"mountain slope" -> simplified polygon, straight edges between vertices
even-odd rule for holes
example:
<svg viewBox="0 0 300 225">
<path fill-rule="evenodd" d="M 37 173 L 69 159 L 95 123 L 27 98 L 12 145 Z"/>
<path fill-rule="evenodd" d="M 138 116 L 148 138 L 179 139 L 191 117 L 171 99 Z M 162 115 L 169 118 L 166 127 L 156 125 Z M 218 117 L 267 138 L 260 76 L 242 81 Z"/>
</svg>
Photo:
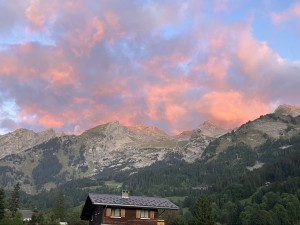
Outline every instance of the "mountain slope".
<svg viewBox="0 0 300 225">
<path fill-rule="evenodd" d="M 118 178 L 122 182 L 128 180 L 133 181 L 143 171 L 156 169 L 163 178 L 163 169 L 175 165 L 174 172 L 167 171 L 164 180 L 158 179 L 161 183 L 168 182 L 168 176 L 176 173 L 183 175 L 174 182 L 178 186 L 200 188 L 211 186 L 216 182 L 222 182 L 227 179 L 263 166 L 275 160 L 277 154 L 289 151 L 290 147 L 289 141 L 300 135 L 300 118 L 298 107 L 284 105 L 279 107 L 275 112 L 248 122 L 237 129 L 228 133 L 208 122 L 205 122 L 192 131 L 175 136 L 169 136 L 157 128 L 144 125 L 128 127 L 122 125 L 117 121 L 101 125 L 88 130 L 79 136 L 67 135 L 55 137 L 25 150 L 19 151 L 0 159 L 0 177 L 1 185 L 10 187 L 17 180 L 22 183 L 22 189 L 28 193 L 37 193 L 44 189 L 49 190 L 64 182 L 84 178 L 89 178 L 98 180 Z M 274 142 L 283 144 L 273 153 L 268 146 Z M 144 185 L 145 176 L 141 175 Z"/>
<path fill-rule="evenodd" d="M 184 156 L 184 160 L 188 162 L 193 162 L 197 159 L 201 158 L 202 155 L 205 149 L 208 145 L 210 142 L 223 135 L 228 132 L 227 131 L 227 130 L 217 127 L 209 121 L 205 121 L 203 124 L 199 125 L 196 129 L 191 132 L 190 131 L 190 136 L 189 141 L 180 151 Z"/>
<path fill-rule="evenodd" d="M 299 153 L 300 133 L 300 117 L 288 108 L 284 113 L 276 111 L 274 113 L 263 116 L 253 121 L 250 121 L 240 127 L 236 130 L 226 134 L 212 141 L 204 151 L 202 155 L 201 159 L 189 164 L 181 162 L 173 166 L 159 164 L 148 167 L 129 177 L 130 178 L 124 183 L 134 190 L 146 191 L 150 189 L 150 193 L 158 191 L 154 193 L 163 193 L 177 195 L 189 195 L 191 192 L 210 188 L 218 192 L 242 175 L 273 164 L 279 160 L 289 156 L 293 157 L 294 153 Z M 156 174 L 160 175 L 154 179 L 153 178 Z"/>
<path fill-rule="evenodd" d="M 40 144 L 49 140 L 55 137 L 61 136 L 63 134 L 58 134 L 53 130 L 52 129 L 44 131 L 37 133 L 30 130 L 25 129 L 21 128 L 13 132 L 4 135 L 0 135 L 0 159 L 6 156 L 11 154 L 15 154 L 23 151 L 36 145 Z"/>
<path fill-rule="evenodd" d="M 28 193 L 36 193 L 43 189 L 48 190 L 64 182 L 85 177 L 104 178 L 108 178 L 116 173 L 123 172 L 129 174 L 157 162 L 176 158 L 179 160 L 183 159 L 191 161 L 198 159 L 209 142 L 215 138 L 211 130 L 219 130 L 211 125 L 205 124 L 196 130 L 190 135 L 170 136 L 157 128 L 143 125 L 138 126 L 126 127 L 116 121 L 89 129 L 79 136 L 66 135 L 53 138 L 27 149 L 5 157 L 0 160 L 0 176 L 2 183 L 6 186 L 11 186 L 16 179 L 22 183 L 22 188 Z M 202 139 L 201 148 L 195 147 L 195 143 L 197 139 Z M 192 156 L 190 156 L 191 147 L 194 147 Z"/>
</svg>

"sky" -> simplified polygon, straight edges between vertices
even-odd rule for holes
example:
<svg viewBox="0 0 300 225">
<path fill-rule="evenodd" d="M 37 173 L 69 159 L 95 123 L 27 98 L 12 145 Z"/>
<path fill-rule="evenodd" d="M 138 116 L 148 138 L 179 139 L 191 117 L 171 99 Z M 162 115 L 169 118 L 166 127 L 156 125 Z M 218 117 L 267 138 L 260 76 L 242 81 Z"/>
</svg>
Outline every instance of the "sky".
<svg viewBox="0 0 300 225">
<path fill-rule="evenodd" d="M 127 126 L 141 124 L 155 126 L 170 134 L 177 134 L 185 130 L 193 129 L 206 120 L 224 128 L 233 128 L 262 115 L 273 112 L 277 106 L 283 104 L 300 105 L 300 1 L 284 0 L 215 0 L 209 1 L 199 0 L 23 0 L 0 0 L 0 133 L 4 134 L 22 128 L 40 131 L 52 128 L 70 134 L 80 134 L 85 130 L 101 124 L 117 120 L 122 124 Z"/>
</svg>

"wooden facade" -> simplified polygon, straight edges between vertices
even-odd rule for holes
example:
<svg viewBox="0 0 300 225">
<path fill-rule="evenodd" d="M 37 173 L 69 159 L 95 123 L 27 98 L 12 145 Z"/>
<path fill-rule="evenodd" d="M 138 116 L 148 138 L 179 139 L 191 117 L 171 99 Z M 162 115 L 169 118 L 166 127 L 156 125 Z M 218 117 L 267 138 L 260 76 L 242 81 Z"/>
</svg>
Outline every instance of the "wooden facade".
<svg viewBox="0 0 300 225">
<path fill-rule="evenodd" d="M 156 209 L 127 208 L 123 207 L 113 207 L 115 208 L 100 206 L 96 206 L 93 214 L 91 218 L 90 219 L 90 225 L 101 225 L 99 224 L 106 225 L 158 225 L 158 210 Z M 164 225 L 164 223 L 161 219 L 159 225 Z M 118 212 L 114 214 L 113 212 Z M 120 212 L 119 214 L 117 213 Z"/>
<path fill-rule="evenodd" d="M 110 195 L 104 195 L 90 194 L 87 198 L 81 216 L 81 220 L 89 220 L 89 225 L 165 225 L 164 221 L 158 218 L 160 216 L 159 212 L 166 210 L 176 210 L 179 208 L 174 204 L 167 199 L 159 198 L 155 198 L 134 196 L 125 198 L 120 196 Z"/>
</svg>

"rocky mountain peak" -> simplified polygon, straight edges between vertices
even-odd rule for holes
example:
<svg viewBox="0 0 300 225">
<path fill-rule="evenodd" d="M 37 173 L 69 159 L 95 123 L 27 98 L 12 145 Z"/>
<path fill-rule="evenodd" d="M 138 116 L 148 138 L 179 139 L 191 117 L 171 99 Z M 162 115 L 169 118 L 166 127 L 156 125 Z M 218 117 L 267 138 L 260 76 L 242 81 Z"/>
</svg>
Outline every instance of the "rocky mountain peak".
<svg viewBox="0 0 300 225">
<path fill-rule="evenodd" d="M 117 127 L 121 125 L 119 121 L 115 120 L 117 121 L 112 121 L 105 124 L 107 127 Z"/>
<path fill-rule="evenodd" d="M 185 131 L 184 131 L 177 135 L 178 136 L 190 136 L 193 132 L 193 130 L 187 130 Z"/>
<path fill-rule="evenodd" d="M 277 114 L 284 115 L 288 116 L 287 115 L 293 116 L 291 117 L 295 117 L 299 115 L 300 115 L 300 107 L 298 106 L 296 106 L 284 104 L 279 106 L 278 107 L 275 111 L 274 113 Z"/>
<path fill-rule="evenodd" d="M 26 150 L 27 149 L 56 137 L 62 136 L 62 134 L 58 134 L 52 129 L 40 132 L 35 132 L 31 130 L 21 128 L 11 132 L 0 136 L 0 158 L 2 158 L 6 156 L 7 155 L 18 153 Z"/>
<path fill-rule="evenodd" d="M 209 121 L 205 121 L 197 127 L 197 131 L 199 132 L 200 130 L 202 134 L 209 137 L 218 137 L 226 133 L 228 131 L 224 129 L 217 126 L 211 122 Z"/>
<path fill-rule="evenodd" d="M 154 126 L 140 125 L 135 125 L 133 126 L 127 127 L 133 131 L 138 132 L 139 132 L 150 135 L 156 135 L 163 136 L 167 136 L 167 134 L 165 132 Z"/>
<path fill-rule="evenodd" d="M 12 134 L 16 135 L 20 134 L 33 133 L 35 133 L 31 130 L 29 130 L 24 128 L 21 128 L 17 129 L 14 131 L 7 134 Z"/>
</svg>

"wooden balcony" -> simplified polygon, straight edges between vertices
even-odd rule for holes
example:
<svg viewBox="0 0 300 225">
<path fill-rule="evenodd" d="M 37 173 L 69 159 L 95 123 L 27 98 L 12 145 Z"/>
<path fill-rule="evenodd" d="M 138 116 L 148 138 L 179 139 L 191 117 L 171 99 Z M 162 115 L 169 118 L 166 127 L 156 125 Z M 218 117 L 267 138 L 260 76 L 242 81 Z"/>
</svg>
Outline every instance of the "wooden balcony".
<svg viewBox="0 0 300 225">
<path fill-rule="evenodd" d="M 165 221 L 163 220 L 158 220 L 157 223 L 157 225 L 165 225 Z"/>
</svg>

